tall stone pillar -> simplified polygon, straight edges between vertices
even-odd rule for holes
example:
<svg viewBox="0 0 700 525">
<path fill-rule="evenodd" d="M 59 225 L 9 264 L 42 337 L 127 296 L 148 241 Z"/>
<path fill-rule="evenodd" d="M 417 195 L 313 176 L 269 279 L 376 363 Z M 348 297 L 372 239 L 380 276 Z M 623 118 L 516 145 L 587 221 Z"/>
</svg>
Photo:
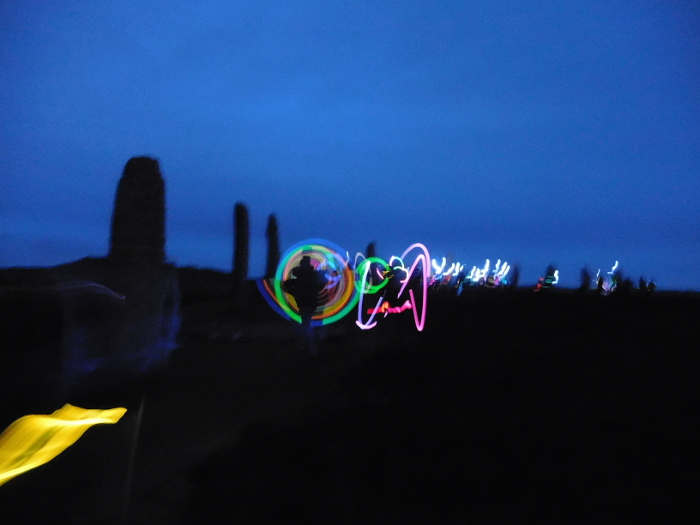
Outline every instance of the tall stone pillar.
<svg viewBox="0 0 700 525">
<path fill-rule="evenodd" d="M 165 263 L 165 196 L 164 181 L 161 175 L 158 161 L 148 157 L 133 157 L 127 162 L 118 185 L 112 219 L 110 242 L 110 258 L 122 262 L 138 262 Z"/>
<path fill-rule="evenodd" d="M 249 241 L 250 233 L 249 214 L 246 205 L 238 201 L 234 207 L 234 227 L 235 235 L 233 265 L 232 273 L 233 281 L 233 288 L 236 304 L 238 308 L 243 309 L 247 306 L 247 283 L 249 259 Z"/>
<path fill-rule="evenodd" d="M 275 214 L 269 214 L 266 232 L 267 242 L 267 260 L 265 278 L 271 279 L 275 277 L 275 276 L 280 259 L 279 234 L 277 220 Z"/>
</svg>

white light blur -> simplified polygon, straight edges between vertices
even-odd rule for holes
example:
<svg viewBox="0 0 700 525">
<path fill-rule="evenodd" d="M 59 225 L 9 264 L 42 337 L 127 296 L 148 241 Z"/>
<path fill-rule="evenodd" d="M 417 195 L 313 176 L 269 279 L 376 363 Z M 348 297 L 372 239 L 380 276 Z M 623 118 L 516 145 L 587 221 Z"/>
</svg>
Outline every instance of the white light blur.
<svg viewBox="0 0 700 525">
<path fill-rule="evenodd" d="M 442 271 L 444 268 L 446 264 L 446 259 L 444 256 L 442 259 L 442 264 L 438 267 L 436 260 L 432 258 L 432 263 L 434 271 L 435 269 L 435 274 L 436 276 L 442 273 Z"/>
</svg>

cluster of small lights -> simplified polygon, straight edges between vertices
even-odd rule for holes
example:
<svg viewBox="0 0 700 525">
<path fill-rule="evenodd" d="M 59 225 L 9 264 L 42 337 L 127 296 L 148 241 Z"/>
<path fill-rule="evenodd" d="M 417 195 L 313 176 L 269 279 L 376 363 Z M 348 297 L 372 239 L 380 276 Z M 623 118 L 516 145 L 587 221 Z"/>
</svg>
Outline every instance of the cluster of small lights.
<svg viewBox="0 0 700 525">
<path fill-rule="evenodd" d="M 502 262 L 499 258 L 492 270 L 490 259 L 486 259 L 484 266 L 480 268 L 474 265 L 467 276 L 460 270 L 463 279 L 458 278 L 458 282 L 454 283 L 458 286 L 457 292 L 459 296 L 466 287 L 470 286 L 474 287 L 478 286 L 495 287 L 505 286 L 508 282 L 507 277 L 511 267 L 506 261 Z"/>
<path fill-rule="evenodd" d="M 441 265 L 438 265 L 435 259 L 432 259 L 432 265 L 434 272 L 434 280 L 440 280 L 444 278 L 457 277 L 464 269 L 465 265 L 458 262 L 452 263 L 448 269 L 444 270 L 446 263 L 446 258 L 443 256 Z"/>
<path fill-rule="evenodd" d="M 458 296 L 467 287 L 478 287 L 497 288 L 508 284 L 508 275 L 512 266 L 499 258 L 492 269 L 490 259 L 486 259 L 482 267 L 473 266 L 467 275 L 465 271 L 466 265 L 459 262 L 448 263 L 444 256 L 439 264 L 436 259 L 431 259 L 427 248 L 421 243 L 412 244 L 401 256 L 393 255 L 387 261 L 378 257 L 366 257 L 358 251 L 351 265 L 349 252 L 344 252 L 335 244 L 319 239 L 311 239 L 295 244 L 283 255 L 274 279 L 257 281 L 259 289 L 272 308 L 286 318 L 302 322 L 294 297 L 283 290 L 282 284 L 293 276 L 292 272 L 304 256 L 310 257 L 313 267 L 327 276 L 327 284 L 322 292 L 323 304 L 318 307 L 312 319 L 312 326 L 324 325 L 339 320 L 357 306 L 357 326 L 366 331 L 377 325 L 376 314 L 388 315 L 412 309 L 416 326 L 420 332 L 425 325 L 428 291 L 429 287 L 447 286 L 456 288 Z M 413 276 L 418 277 L 423 289 L 421 307 L 417 307 L 414 289 L 408 289 L 408 297 L 401 304 L 393 306 L 386 300 L 386 287 L 391 279 L 397 279 L 401 287 L 397 298 L 402 297 Z M 620 261 L 616 261 L 611 270 L 602 275 L 599 268 L 595 278 L 595 284 L 605 296 L 610 293 L 618 286 L 616 274 Z M 559 271 L 550 268 L 546 276 L 539 279 L 535 291 L 547 289 L 559 283 Z M 406 266 L 406 259 L 414 251 L 418 253 L 410 267 Z M 374 306 L 367 307 L 367 296 L 378 296 Z"/>
<path fill-rule="evenodd" d="M 305 256 L 309 257 L 315 270 L 324 272 L 328 277 L 326 286 L 320 295 L 324 298 L 323 304 L 318 307 L 311 320 L 311 326 L 327 325 L 340 319 L 358 305 L 357 325 L 364 330 L 377 326 L 374 318 L 377 313 L 399 313 L 409 309 L 413 311 L 416 328 L 420 331 L 424 329 L 427 305 L 427 289 L 431 276 L 428 248 L 419 243 L 413 244 L 400 256 L 392 256 L 388 262 L 378 257 L 366 257 L 358 252 L 351 268 L 349 253 L 326 240 L 310 239 L 296 244 L 286 251 L 279 264 L 274 279 L 261 279 L 256 281 L 259 290 L 270 306 L 282 316 L 300 323 L 301 318 L 294 296 L 283 290 L 283 282 L 292 278 L 294 269 Z M 385 301 L 386 293 L 382 294 L 374 307 L 369 309 L 370 317 L 366 322 L 362 319 L 366 295 L 379 295 L 391 278 L 405 274 L 398 282 L 402 285 L 397 296 L 401 298 L 406 290 L 409 296 L 400 306 L 392 307 Z M 423 286 L 422 306 L 418 309 L 414 289 L 405 289 L 413 276 L 419 276 Z M 418 251 L 409 269 L 404 262 L 408 256 Z"/>
</svg>

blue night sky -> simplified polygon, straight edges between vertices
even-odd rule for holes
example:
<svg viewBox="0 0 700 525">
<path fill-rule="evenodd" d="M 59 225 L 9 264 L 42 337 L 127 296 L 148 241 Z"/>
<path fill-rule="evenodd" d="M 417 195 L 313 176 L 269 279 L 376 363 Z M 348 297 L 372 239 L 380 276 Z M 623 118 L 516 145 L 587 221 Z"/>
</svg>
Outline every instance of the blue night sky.
<svg viewBox="0 0 700 525">
<path fill-rule="evenodd" d="M 247 204 L 251 214 L 251 277 L 264 271 L 266 215 L 278 215 L 282 250 L 303 238 L 323 237 L 354 253 L 375 240 L 379 256 L 399 254 L 412 242 L 424 242 L 436 259 L 449 254 L 469 267 L 500 258 L 521 266 L 521 284 L 534 283 L 550 262 L 559 268 L 563 286 L 578 286 L 580 267 L 608 271 L 617 260 L 630 277 L 654 277 L 660 289 L 700 289 L 700 9 L 695 1 L 396 1 L 224 1 L 126 0 L 50 1 L 0 1 L 0 266 L 47 266 L 107 253 L 113 200 L 122 169 L 130 156 L 158 157 L 166 184 L 168 259 L 177 264 L 230 270 L 233 244 L 232 211 L 237 200 Z"/>
</svg>

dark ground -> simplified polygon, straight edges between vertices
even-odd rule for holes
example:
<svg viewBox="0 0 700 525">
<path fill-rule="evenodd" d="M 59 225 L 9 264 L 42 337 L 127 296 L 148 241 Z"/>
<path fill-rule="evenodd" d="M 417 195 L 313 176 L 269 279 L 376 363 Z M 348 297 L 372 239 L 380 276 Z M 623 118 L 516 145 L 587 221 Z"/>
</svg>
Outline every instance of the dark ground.
<svg viewBox="0 0 700 525">
<path fill-rule="evenodd" d="M 51 462 L 0 486 L 1 523 L 176 523 L 687 523 L 698 510 L 699 467 L 696 457 L 699 432 L 698 355 L 700 301 L 695 294 L 659 294 L 649 297 L 602 297 L 569 293 L 498 292 L 486 290 L 459 298 L 431 296 L 425 332 L 416 332 L 409 312 L 379 320 L 378 328 L 362 333 L 349 318 L 331 326 L 318 359 L 311 359 L 292 338 L 291 325 L 267 312 L 255 296 L 247 314 L 227 313 L 226 299 L 184 294 L 185 308 L 182 343 L 161 375 L 116 391 L 76 400 L 51 400 L 34 376 L 47 359 L 48 351 L 0 353 L 3 400 L 1 427 L 25 413 L 49 413 L 67 402 L 93 403 L 87 408 L 126 406 L 129 410 L 120 423 L 93 427 L 75 444 Z"/>
</svg>

